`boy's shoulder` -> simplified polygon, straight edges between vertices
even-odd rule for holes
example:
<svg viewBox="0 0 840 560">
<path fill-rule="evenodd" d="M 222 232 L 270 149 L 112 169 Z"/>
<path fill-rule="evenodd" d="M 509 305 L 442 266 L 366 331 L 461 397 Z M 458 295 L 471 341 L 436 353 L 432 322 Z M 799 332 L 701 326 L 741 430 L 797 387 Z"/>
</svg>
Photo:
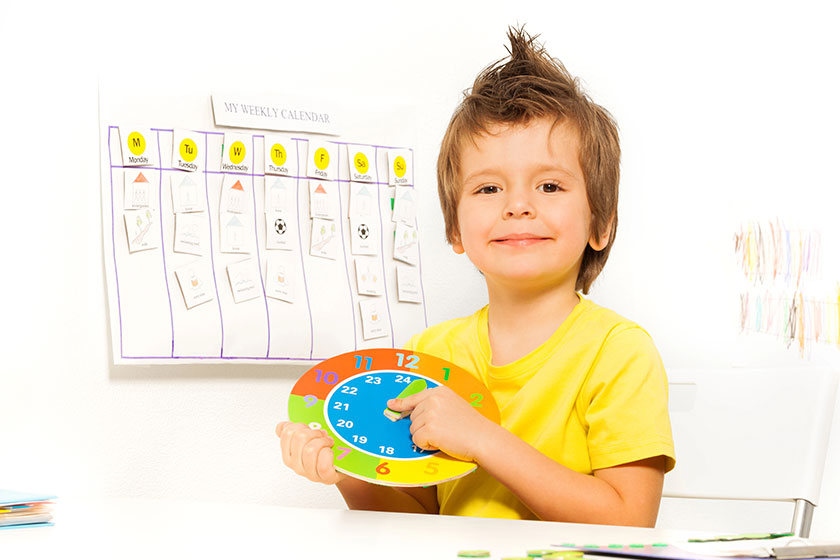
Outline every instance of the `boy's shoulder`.
<svg viewBox="0 0 840 560">
<path fill-rule="evenodd" d="M 635 363 L 645 370 L 649 370 L 648 365 L 662 370 L 661 358 L 651 335 L 639 324 L 610 309 L 586 300 L 581 300 L 586 306 L 576 325 L 573 344 L 579 348 L 588 347 L 588 354 L 593 363 L 601 363 L 603 372 L 612 377 L 616 371 L 624 371 L 626 364 Z"/>
<path fill-rule="evenodd" d="M 584 326 L 588 328 L 596 327 L 598 331 L 614 334 L 629 330 L 637 330 L 644 331 L 640 325 L 613 310 L 595 303 L 582 297 L 579 305 L 580 309 L 579 322 Z"/>
<path fill-rule="evenodd" d="M 655 346 L 649 333 L 637 323 L 613 310 L 581 297 L 579 303 L 567 320 L 546 343 L 553 348 L 561 346 L 568 350 L 575 348 L 574 352 L 592 353 L 593 357 L 606 353 L 618 352 L 619 354 L 640 352 L 644 353 L 655 352 Z"/>
</svg>

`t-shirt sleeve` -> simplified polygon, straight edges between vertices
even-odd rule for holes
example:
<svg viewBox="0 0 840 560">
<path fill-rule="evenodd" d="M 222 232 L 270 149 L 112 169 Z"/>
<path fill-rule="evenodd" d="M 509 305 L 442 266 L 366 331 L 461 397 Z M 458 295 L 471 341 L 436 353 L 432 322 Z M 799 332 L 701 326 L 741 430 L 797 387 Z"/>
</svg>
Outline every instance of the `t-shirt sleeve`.
<svg viewBox="0 0 840 560">
<path fill-rule="evenodd" d="M 638 326 L 618 330 L 608 335 L 593 365 L 577 403 L 587 429 L 587 441 L 593 469 L 606 468 L 661 455 L 666 457 L 666 473 L 675 466 L 675 456 L 668 407 L 668 384 L 663 364 L 650 336 Z"/>
</svg>

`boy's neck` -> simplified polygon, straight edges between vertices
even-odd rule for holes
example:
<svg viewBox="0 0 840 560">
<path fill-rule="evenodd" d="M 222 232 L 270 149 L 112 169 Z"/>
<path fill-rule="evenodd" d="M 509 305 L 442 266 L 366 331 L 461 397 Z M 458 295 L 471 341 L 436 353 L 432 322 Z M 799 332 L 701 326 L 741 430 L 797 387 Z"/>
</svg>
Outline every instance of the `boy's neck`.
<svg viewBox="0 0 840 560">
<path fill-rule="evenodd" d="M 488 333 L 492 356 L 492 365 L 499 366 L 511 363 L 533 351 L 546 341 L 566 319 L 580 300 L 573 287 L 559 286 L 554 290 L 535 293 L 521 292 L 512 293 L 506 290 L 496 290 L 488 286 L 489 303 L 488 312 Z"/>
</svg>

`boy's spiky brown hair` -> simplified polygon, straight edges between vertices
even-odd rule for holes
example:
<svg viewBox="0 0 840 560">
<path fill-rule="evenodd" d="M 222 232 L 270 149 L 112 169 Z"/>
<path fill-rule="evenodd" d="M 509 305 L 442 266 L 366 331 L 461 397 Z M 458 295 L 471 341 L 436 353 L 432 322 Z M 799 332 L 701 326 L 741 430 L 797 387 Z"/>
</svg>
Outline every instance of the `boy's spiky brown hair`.
<svg viewBox="0 0 840 560">
<path fill-rule="evenodd" d="M 477 77 L 472 88 L 464 92 L 464 98 L 453 114 L 443 139 L 437 165 L 438 190 L 445 221 L 447 242 L 454 243 L 458 237 L 457 207 L 461 194 L 459 158 L 464 143 L 481 134 L 488 134 L 488 127 L 494 125 L 526 124 L 533 119 L 549 118 L 574 124 L 580 135 L 579 161 L 583 171 L 592 218 L 592 233 L 598 237 L 609 232 L 608 243 L 600 252 L 586 246 L 575 289 L 586 293 L 605 265 L 616 234 L 620 154 L 617 126 L 609 113 L 590 99 L 560 61 L 549 56 L 544 47 L 521 28 L 508 28 L 509 55 L 485 68 Z"/>
</svg>

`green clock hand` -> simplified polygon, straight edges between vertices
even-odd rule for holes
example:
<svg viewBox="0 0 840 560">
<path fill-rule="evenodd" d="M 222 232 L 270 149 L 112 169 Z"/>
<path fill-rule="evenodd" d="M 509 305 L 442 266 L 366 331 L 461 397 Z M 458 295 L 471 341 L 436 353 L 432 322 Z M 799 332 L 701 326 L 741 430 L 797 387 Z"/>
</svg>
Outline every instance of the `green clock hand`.
<svg viewBox="0 0 840 560">
<path fill-rule="evenodd" d="M 423 379 L 415 379 L 394 398 L 405 398 L 420 392 L 427 388 L 427 382 Z M 405 417 L 410 415 L 411 411 L 402 412 L 398 412 L 386 407 L 383 414 L 392 421 L 397 421 Z"/>
</svg>

